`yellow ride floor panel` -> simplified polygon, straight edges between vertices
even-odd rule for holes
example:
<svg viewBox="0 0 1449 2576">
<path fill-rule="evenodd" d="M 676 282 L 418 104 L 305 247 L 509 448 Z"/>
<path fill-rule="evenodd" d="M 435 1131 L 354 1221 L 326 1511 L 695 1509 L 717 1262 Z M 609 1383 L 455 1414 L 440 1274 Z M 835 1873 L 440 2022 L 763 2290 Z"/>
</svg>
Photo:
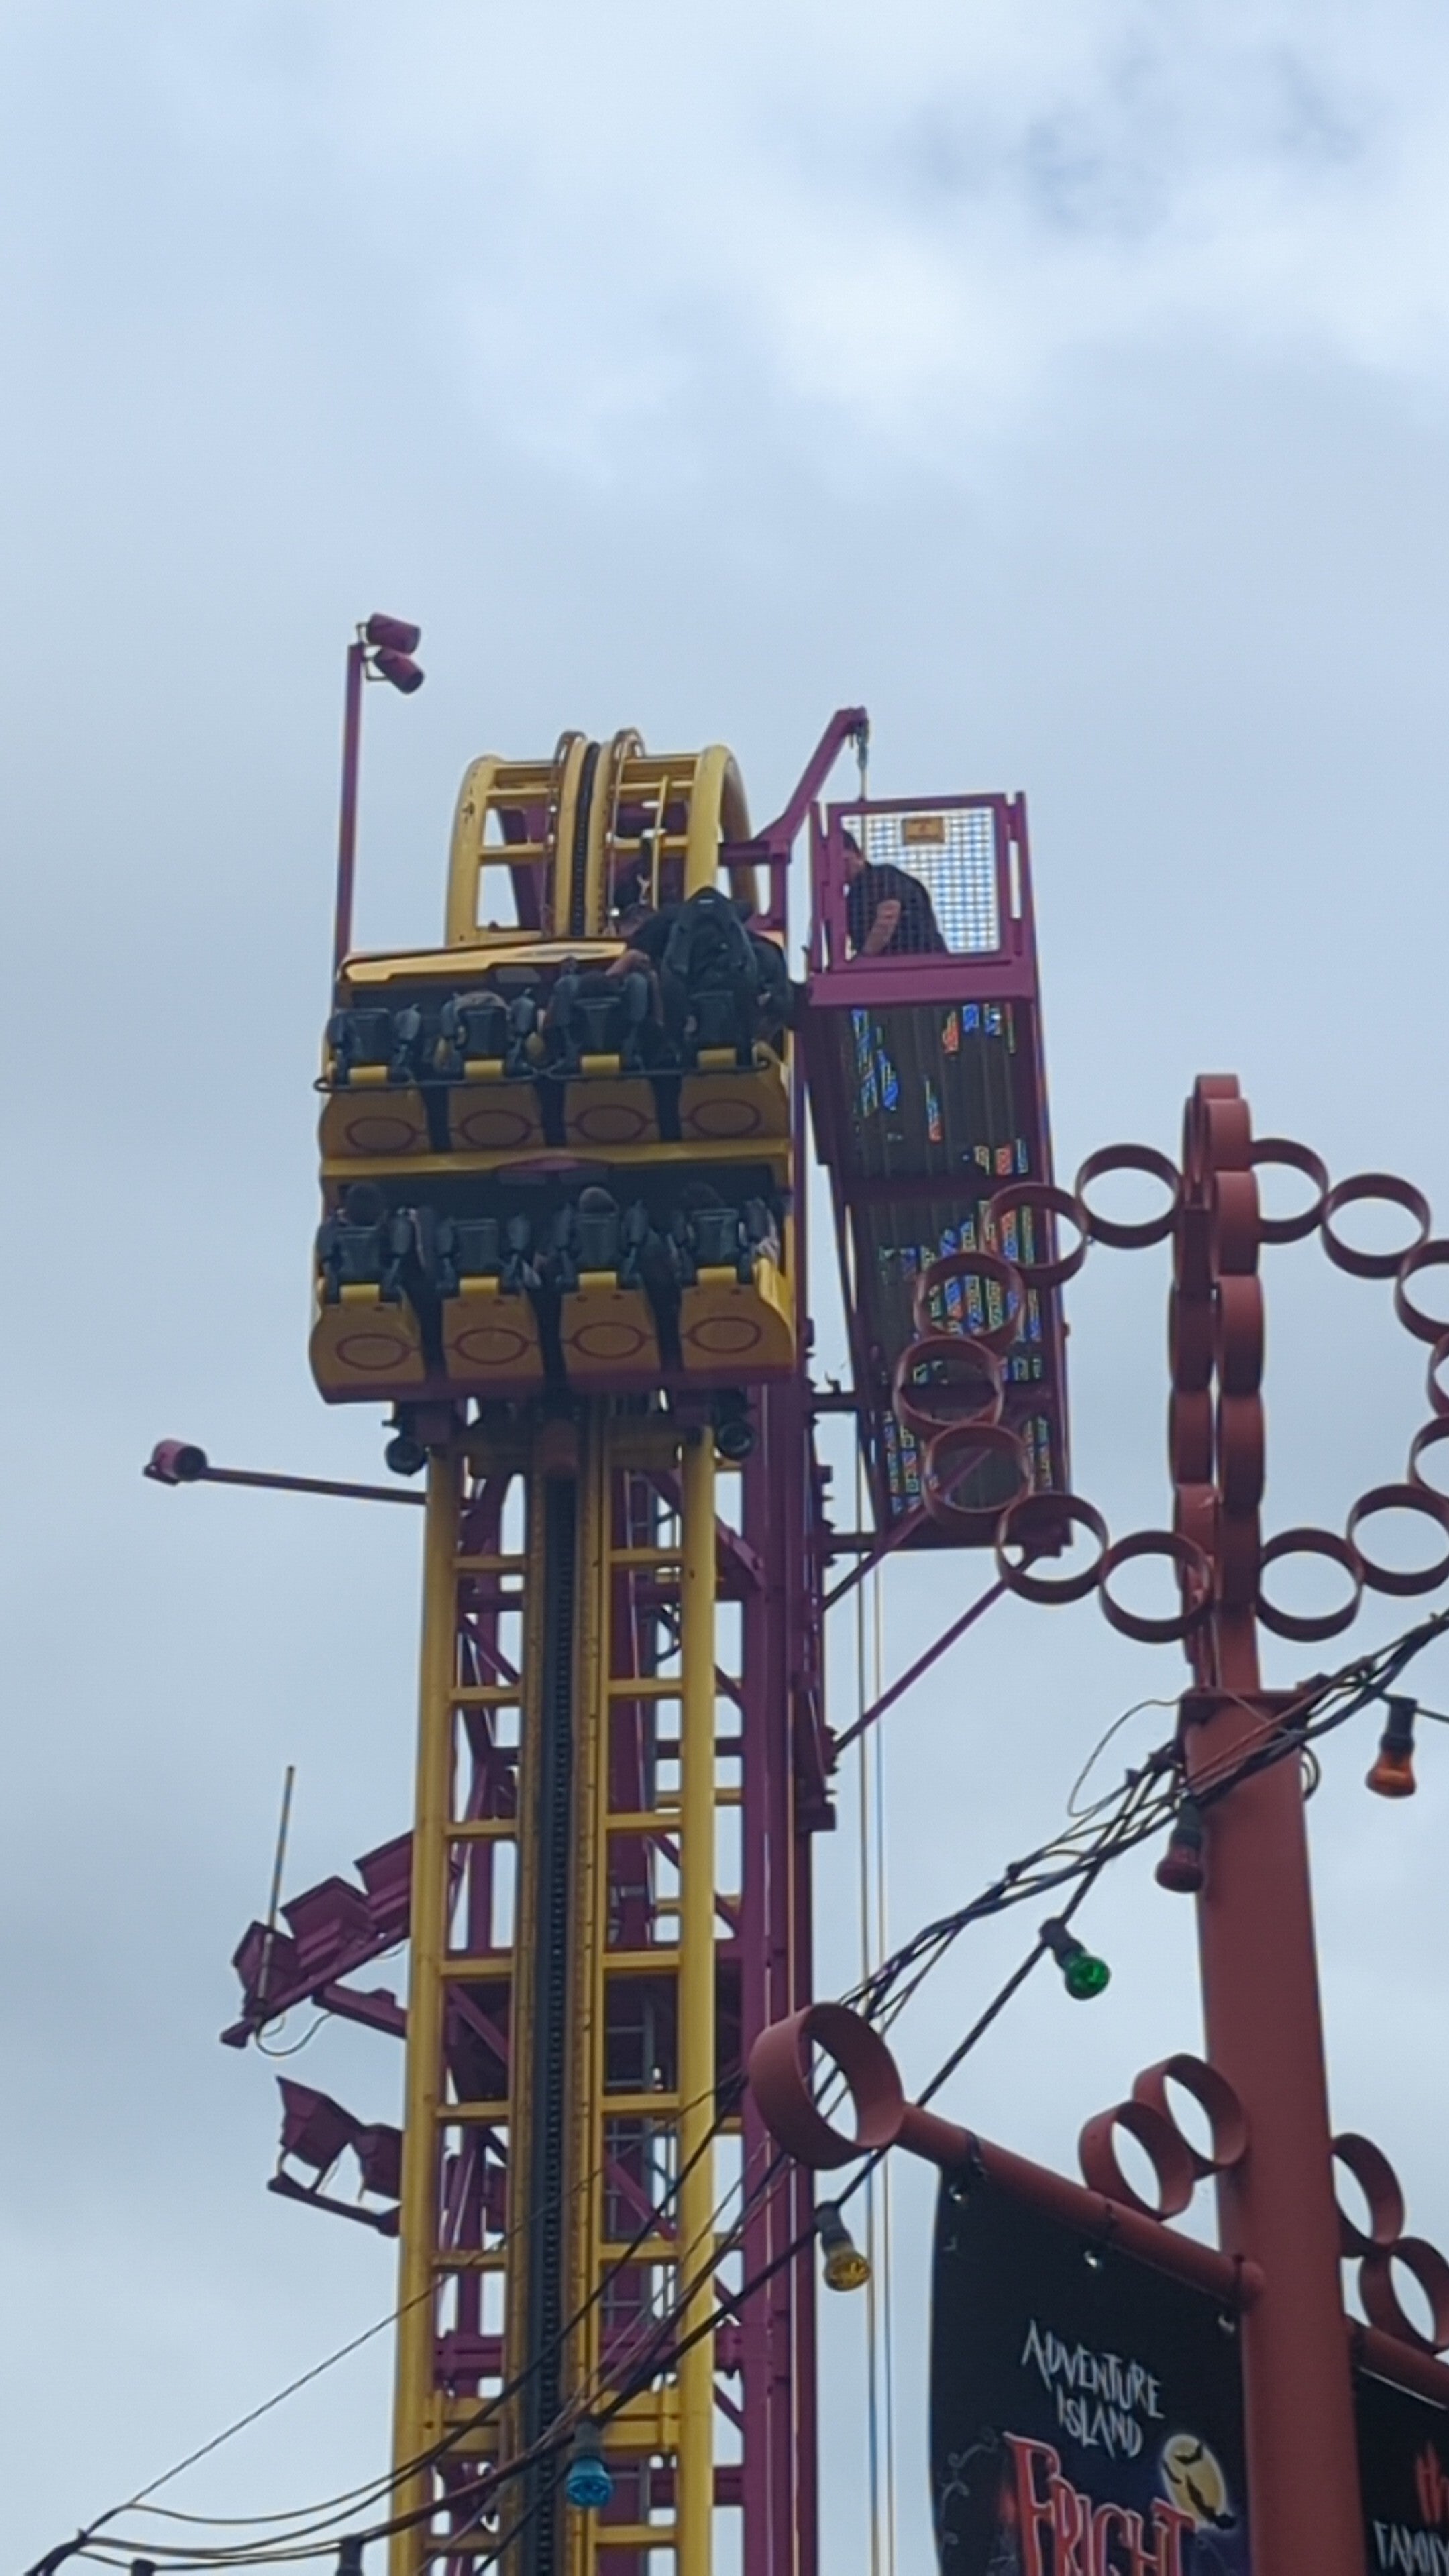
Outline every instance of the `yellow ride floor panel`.
<svg viewBox="0 0 1449 2576">
<path fill-rule="evenodd" d="M 505 1076 L 502 1064 L 484 1060 L 467 1065 L 463 1082 L 447 1092 L 449 1138 L 454 1148 L 467 1153 L 533 1151 L 544 1143 L 544 1132 L 537 1092 L 531 1079 Z"/>
<path fill-rule="evenodd" d="M 537 1320 L 530 1298 L 520 1290 L 505 1291 L 496 1278 L 463 1279 L 457 1294 L 442 1301 L 442 1340 L 447 1377 L 459 1386 L 502 1388 L 522 1392 L 543 1382 L 544 1365 Z"/>
<path fill-rule="evenodd" d="M 324 1395 L 373 1393 L 381 1397 L 421 1384 L 426 1374 L 419 1324 L 411 1306 L 401 1298 L 385 1302 L 378 1286 L 351 1284 L 342 1287 L 338 1303 L 324 1302 L 319 1284 L 317 1309 L 308 1349 L 315 1382 Z"/>
<path fill-rule="evenodd" d="M 701 1267 L 696 1284 L 683 1290 L 680 1314 L 680 1346 L 685 1369 L 691 1376 L 746 1380 L 790 1375 L 796 1363 L 791 1301 L 777 1265 L 766 1256 L 758 1256 L 750 1285 L 741 1284 L 733 1266 Z"/>
<path fill-rule="evenodd" d="M 579 1288 L 561 1298 L 560 1333 L 565 1368 L 570 1384 L 578 1390 L 605 1391 L 622 1375 L 659 1372 L 660 1358 L 655 1319 L 648 1297 L 641 1288 L 620 1288 L 613 1271 L 581 1272 Z"/>
<path fill-rule="evenodd" d="M 319 1139 L 322 1158 L 402 1157 L 429 1151 L 428 1117 L 422 1095 L 415 1087 L 370 1083 L 361 1078 L 373 1068 L 362 1068 L 348 1086 L 328 1094 L 320 1119 Z"/>
<path fill-rule="evenodd" d="M 564 1106 L 564 1130 L 568 1144 L 593 1147 L 616 1147 L 654 1142 L 658 1136 L 658 1116 L 654 1086 L 646 1076 L 621 1072 L 617 1057 L 584 1058 L 582 1075 L 566 1083 Z"/>
<path fill-rule="evenodd" d="M 680 1083 L 680 1136 L 690 1142 L 739 1142 L 788 1136 L 790 1124 L 790 1092 L 785 1070 L 777 1058 L 761 1047 L 753 1071 L 738 1068 L 732 1050 L 719 1050 L 722 1062 L 712 1066 L 708 1053 L 701 1055 L 700 1069 L 686 1074 Z"/>
</svg>

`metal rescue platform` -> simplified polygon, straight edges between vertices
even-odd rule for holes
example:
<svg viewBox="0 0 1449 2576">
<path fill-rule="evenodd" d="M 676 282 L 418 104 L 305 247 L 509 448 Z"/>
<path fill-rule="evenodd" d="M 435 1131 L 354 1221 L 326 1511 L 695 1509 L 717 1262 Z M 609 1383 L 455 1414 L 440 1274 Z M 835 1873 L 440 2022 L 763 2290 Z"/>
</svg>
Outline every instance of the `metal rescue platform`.
<svg viewBox="0 0 1449 2576">
<path fill-rule="evenodd" d="M 862 709 L 834 717 L 783 814 L 756 832 L 729 752 L 651 755 L 633 731 L 602 745 L 568 733 L 548 760 L 474 762 L 457 805 L 442 945 L 380 956 L 351 952 L 349 849 L 321 1082 L 322 1223 L 316 1240 L 311 1365 L 324 1398 L 391 1405 L 390 1466 L 427 1477 L 417 1797 L 413 1828 L 250 1928 L 235 1956 L 244 1994 L 234 2046 L 304 1998 L 406 2042 L 402 2131 L 284 2077 L 283 2157 L 273 2189 L 401 2235 L 392 2571 L 464 2570 L 504 2545 L 516 2575 L 705 2576 L 716 2552 L 756 2576 L 813 2576 L 817 2564 L 811 2178 L 778 2162 L 741 2072 L 757 2036 L 811 2000 L 811 1837 L 832 1820 L 822 1673 L 823 1588 L 832 1555 L 911 1540 L 980 1545 L 1009 1498 L 1055 1487 L 1066 1465 L 1061 1323 L 1049 1289 L 1004 1306 L 988 1203 L 1008 1182 L 1020 1193 L 1000 1239 L 1027 1267 L 1052 1225 L 1030 1194 L 1051 1176 L 1023 805 L 998 796 L 817 807 L 839 751 L 866 738 Z M 849 1399 L 811 1387 L 801 1166 L 805 1076 L 836 1197 L 856 1376 Z M 875 1539 L 831 1530 L 813 1427 L 821 1403 L 856 1406 L 879 1522 Z M 788 976 L 789 861 L 808 821 L 813 895 L 806 982 Z M 940 1347 L 987 1301 L 1001 1360 L 990 1398 Z M 357 1978 L 409 1939 L 408 2001 Z M 891 873 L 924 887 L 940 943 L 910 952 L 917 900 Z M 359 2197 L 326 2188 L 350 2154 Z"/>
</svg>

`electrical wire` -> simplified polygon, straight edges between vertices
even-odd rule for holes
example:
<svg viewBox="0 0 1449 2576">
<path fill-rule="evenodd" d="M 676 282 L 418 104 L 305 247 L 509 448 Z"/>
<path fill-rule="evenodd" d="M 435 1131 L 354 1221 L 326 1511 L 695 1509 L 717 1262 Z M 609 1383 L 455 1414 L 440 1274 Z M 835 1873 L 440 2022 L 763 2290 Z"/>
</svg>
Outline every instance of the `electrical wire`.
<svg viewBox="0 0 1449 2576">
<path fill-rule="evenodd" d="M 298 2040 L 285 2046 L 268 2046 L 261 2037 L 264 2030 L 273 2027 L 271 2023 L 258 2024 L 253 2033 L 253 2040 L 259 2054 L 270 2060 L 285 2060 L 298 2054 L 308 2046 L 331 2016 L 322 2010 Z M 284 2024 L 287 2016 L 285 2012 L 277 2017 L 277 2026 Z"/>
<path fill-rule="evenodd" d="M 484 2402 L 477 2411 L 461 2421 L 425 2453 L 394 2468 L 391 2472 L 322 2506 L 304 2509 L 294 2517 L 240 2517 L 228 2528 L 292 2518 L 294 2529 L 247 2549 L 221 2549 L 196 2556 L 184 2563 L 210 2567 L 281 2563 L 292 2557 L 320 2554 L 299 2549 L 297 2545 L 335 2526 L 434 2464 L 469 2433 L 478 2430 L 520 2392 L 548 2357 L 547 2352 L 536 2355 L 530 2364 L 492 2398 Z M 658 2223 L 698 2158 L 705 2153 L 733 2113 L 728 2107 L 719 2113 L 709 2133 L 694 2151 L 628 2245 L 623 2248 L 588 2297 L 560 2331 L 559 2341 L 566 2340 L 607 2290 L 611 2277 L 628 2262 L 650 2235 L 658 2233 Z M 684 2295 L 684 2304 L 696 2294 L 698 2288 L 736 2248 L 746 2218 L 762 2187 L 757 2185 L 754 2192 L 745 2196 L 741 2214 L 733 2230 L 715 2243 L 714 2249 L 701 2274 Z M 98 2533 L 104 2523 L 130 2510 L 158 2485 L 180 2470 L 170 2471 L 128 2506 L 119 2506 L 88 2525 L 86 2538 Z M 730 2184 L 712 2214 L 709 2235 L 714 2236 L 715 2225 L 737 2190 L 741 2192 L 749 2169 L 747 2165 L 739 2178 Z M 131 2545 L 137 2550 L 165 2558 L 169 2567 L 178 2564 L 177 2553 L 170 2545 L 149 2540 Z M 565 2431 L 569 2430 L 578 2412 L 587 2411 L 586 2392 L 572 2402 Z M 772 2171 L 765 2177 L 764 2188 L 772 2188 L 786 2160 L 777 2154 L 773 2160 Z M 406 2527 L 407 2517 L 400 2524 L 381 2527 L 370 2536 L 381 2537 L 395 2527 Z M 367 2331 L 371 2336 L 395 2319 L 391 2316 Z M 168 2515 L 166 2508 L 146 2508 L 173 2519 L 192 2518 Z M 83 2554 L 83 2550 L 72 2543 L 65 2554 Z M 668 2322 L 667 2314 L 651 2330 L 660 2331 Z M 441 2508 L 430 2502 L 425 2511 L 430 2515 Z M 40 2569 L 59 2562 L 53 2560 L 38 2562 Z M 203 2448 L 214 2448 L 225 2434 Z M 335 2544 L 329 2539 L 324 2545 L 328 2548 Z M 38 2576 L 38 2570 L 31 2570 L 29 2576 Z M 674 2305 L 676 2311 L 681 2303 L 677 2298 Z M 280 2397 L 267 2402 L 280 2403 Z M 114 2543 L 123 2549 L 127 2544 Z"/>
<path fill-rule="evenodd" d="M 1108 1863 L 1159 1831 L 1176 1806 L 1172 1787 L 1155 1786 L 1178 1764 L 1176 1744 L 1159 1748 L 1070 1828 L 1008 1868 L 972 1903 L 922 1929 L 847 1997 L 875 2020 L 892 2019 L 968 1924 L 1074 1880 L 1079 1883 L 1056 1919 L 1068 1923 Z M 1272 1736 L 1245 1753 L 1239 1749 L 1193 1780 L 1197 1802 L 1209 1805 L 1248 1777 L 1292 1757 L 1381 1698 L 1417 1654 L 1449 1628 L 1449 1612 L 1442 1612 L 1331 1676 L 1316 1677 L 1278 1716 Z M 102 2525 L 144 2504 L 148 2496 L 396 2321 L 397 2309 L 196 2450 L 133 2498 L 37 2561 L 27 2576 L 52 2576 L 70 2558 L 80 2556 L 108 2565 L 126 2565 L 129 2546 L 116 2536 L 100 2541 Z M 601 2413 L 608 2422 L 640 2387 L 676 2365 L 685 2350 L 737 2314 L 746 2300 L 811 2243 L 814 2228 L 805 2230 L 662 2354 L 641 2355 Z M 164 2550 L 171 2576 L 186 2570 L 299 2563 L 331 2552 L 333 2539 L 305 2545 L 322 2527 L 315 2519 L 306 2533 L 295 2531 L 247 2549 L 209 2552 L 184 2560 Z M 740 2176 L 741 2216 L 652 2330 L 656 2336 L 687 2309 L 743 2238 L 745 2216 L 778 2182 L 785 2159 L 775 2156 L 761 2184 L 746 2197 Z M 1047 1953 L 1040 1937 L 919 2095 L 924 2104 L 942 2087 Z M 420 2457 L 338 2502 L 348 2505 L 389 2492 L 435 2462 L 498 2407 L 543 2362 L 538 2355 L 521 2378 Z M 577 2401 L 531 2450 L 495 2467 L 488 2480 L 490 2496 L 561 2447 L 586 2406 Z M 657 2209 L 605 2273 L 563 2333 L 570 2335 L 635 2249 L 657 2230 Z M 424 2506 L 358 2536 L 378 2540 L 447 2508 L 431 2499 Z M 886 2150 L 869 2154 L 836 2200 L 841 2206 L 866 2185 Z M 711 2144 L 730 2114 L 721 2111 L 696 2154 Z M 1082 1827 L 1103 1817 L 1112 1808 L 1085 1846 Z M 666 2203 L 684 2179 L 685 2166 L 670 2187 Z M 1423 1710 L 1434 1722 L 1449 1722 L 1440 1712 Z M 250 2517 L 251 2528 L 271 2517 Z"/>
<path fill-rule="evenodd" d="M 144 2544 L 152 2555 L 165 2558 L 168 2576 L 181 2576 L 184 2569 L 236 2568 L 300 2563 L 327 2554 L 337 2545 L 336 2522 L 353 2516 L 329 2515 L 330 2536 L 324 2538 L 322 2522 L 239 2549 L 185 2555 L 160 2544 Z M 478 2482 L 487 2488 L 464 2530 L 475 2527 L 501 2489 L 564 2446 L 580 2416 L 590 2411 L 593 2385 L 576 2391 L 568 2406 L 535 2445 L 507 2462 L 497 2464 Z M 674 2300 L 668 2313 L 655 2322 L 649 2340 L 653 2344 L 676 2315 L 682 2314 L 731 2250 L 743 2227 L 743 2212 L 730 2239 L 718 2244 L 698 2274 Z M 428 2498 L 419 2507 L 353 2535 L 365 2544 L 428 2521 L 447 2508 L 446 2499 Z M 113 2535 L 101 2548 L 122 2553 L 113 2558 L 85 2542 L 63 2553 L 97 2557 L 100 2563 L 126 2565 L 130 2551 L 138 2546 Z M 454 2429 L 428 2456 L 434 2460 L 504 2401 L 502 2395 Z M 726 2294 L 715 2314 L 718 2319 L 729 2319 L 745 2293 Z M 390 2489 L 408 2479 L 425 2462 L 407 2464 L 381 2484 Z M 774 2189 L 786 2160 L 776 2154 L 762 2188 Z M 722 2209 L 738 2185 L 732 2184 L 716 2210 Z M 647 2376 L 658 2376 L 659 2362 L 649 2363 Z M 643 2355 L 635 2366 L 636 2373 L 645 2366 Z M 41 2564 L 49 2567 L 60 2563 L 54 2558 Z M 614 2355 L 610 2357 L 609 2368 L 617 2367 Z M 434 2555 L 447 2554 L 442 2544 Z M 462 2536 L 456 2526 L 451 2538 Z"/>
<path fill-rule="evenodd" d="M 879 2250 L 877 2242 L 877 2197 L 873 2175 L 865 2189 L 865 2288 L 866 2464 L 869 2576 L 884 2576 L 879 2331 Z M 872 1752 L 862 1723 L 867 1703 L 867 1623 L 868 1585 L 864 1581 L 855 1588 L 853 1620 L 857 1690 L 856 1739 L 857 1803 L 857 1908 L 861 1981 L 868 1982 L 876 1961 L 873 1914 Z M 855 1461 L 855 1527 L 864 1526 L 864 1458 L 857 1442 Z M 878 1592 L 874 1604 L 878 1619 Z"/>
<path fill-rule="evenodd" d="M 339 2508 L 351 2509 L 375 2498 L 428 2464 L 457 2437 L 456 2433 L 426 2454 L 381 2477 L 314 2506 L 281 2515 L 222 2517 L 182 2515 L 169 2508 L 149 2506 L 147 2500 L 164 2486 L 389 2327 L 435 2293 L 431 2285 L 389 2313 L 187 2455 L 127 2500 L 91 2520 L 83 2529 L 92 2534 L 121 2515 L 142 2509 L 156 2516 L 214 2527 L 239 2528 L 284 2521 L 300 2524 Z M 657 2228 L 689 2170 L 729 2122 L 745 2079 L 737 2078 L 732 2098 L 720 2112 L 707 2135 L 615 2262 L 622 2267 Z M 487 2406 L 492 2412 L 517 2394 L 544 2362 L 541 2354 Z M 500 2250 L 523 2236 L 543 2218 L 545 2204 L 502 2234 Z M 607 2288 L 608 2274 L 561 2332 L 561 2340 L 571 2334 Z M 567 2188 L 569 2197 L 591 2187 L 604 2169 L 600 2167 Z M 39 2576 L 58 2562 L 53 2552 L 26 2573 Z M 65 2545 L 67 2555 L 79 2554 L 74 2543 Z M 474 2430 L 479 2418 L 459 2429 Z M 153 2551 L 164 2544 L 146 2543 Z"/>
</svg>

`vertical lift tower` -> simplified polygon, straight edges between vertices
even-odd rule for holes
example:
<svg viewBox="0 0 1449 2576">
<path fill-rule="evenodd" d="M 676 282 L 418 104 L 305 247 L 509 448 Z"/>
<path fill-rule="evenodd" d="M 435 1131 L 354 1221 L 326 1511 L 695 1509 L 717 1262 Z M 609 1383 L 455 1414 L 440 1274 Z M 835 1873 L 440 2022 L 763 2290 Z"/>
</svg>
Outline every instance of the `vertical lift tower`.
<svg viewBox="0 0 1449 2576">
<path fill-rule="evenodd" d="M 1051 1185 L 1024 806 L 990 795 L 821 807 L 816 800 L 864 711 L 834 717 L 782 816 L 755 833 L 730 753 L 650 756 L 637 734 L 563 738 L 551 760 L 474 762 L 456 807 L 443 946 L 395 955 L 340 953 L 324 1061 L 312 1370 L 327 1400 L 392 1406 L 391 1465 L 426 1477 L 418 1780 L 412 1830 L 284 1907 L 288 1930 L 253 1924 L 236 1955 L 244 1996 L 233 2045 L 303 1998 L 406 2039 L 402 2134 L 287 2079 L 279 2190 L 401 2235 L 391 2576 L 466 2572 L 505 2545 L 510 2576 L 707 2576 L 716 2558 L 753 2576 L 814 2576 L 817 2564 L 810 2177 L 774 2152 L 740 2076 L 754 2037 L 811 2000 L 811 1836 L 831 1821 L 821 1642 L 829 1563 L 847 1560 L 847 1585 L 890 1548 L 986 1544 L 1006 1501 L 1066 1486 L 1061 1324 L 1050 1292 L 1001 1310 L 999 1255 L 1045 1266 Z M 826 1395 L 809 1382 L 803 1172 L 806 1074 L 838 1223 L 854 1385 Z M 862 955 L 856 856 L 906 869 L 931 893 L 931 940 Z M 856 1414 L 876 1528 L 832 1529 L 812 1435 L 823 1408 Z M 565 2506 L 560 2426 L 600 2420 L 613 2496 L 594 2514 Z M 813 896 L 805 983 L 786 970 L 788 865 L 807 823 Z M 1001 1367 L 995 1431 L 951 1346 L 986 1317 Z M 409 1938 L 408 2006 L 348 1980 Z M 350 2207 L 322 2187 L 347 2148 L 372 2199 Z M 996 1247 L 984 1211 L 1009 1178 L 1021 1203 Z"/>
</svg>

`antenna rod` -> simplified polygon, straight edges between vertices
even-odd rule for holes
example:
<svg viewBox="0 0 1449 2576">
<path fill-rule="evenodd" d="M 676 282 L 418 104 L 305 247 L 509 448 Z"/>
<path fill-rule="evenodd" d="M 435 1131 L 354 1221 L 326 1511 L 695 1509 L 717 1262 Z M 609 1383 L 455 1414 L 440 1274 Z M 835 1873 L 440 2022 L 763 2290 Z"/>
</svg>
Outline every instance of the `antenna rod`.
<svg viewBox="0 0 1449 2576">
<path fill-rule="evenodd" d="M 295 1764 L 289 1763 L 286 1767 L 266 1926 L 265 1939 L 256 1993 L 258 2003 L 264 2002 L 267 1991 L 275 1937 L 296 1770 Z"/>
</svg>

